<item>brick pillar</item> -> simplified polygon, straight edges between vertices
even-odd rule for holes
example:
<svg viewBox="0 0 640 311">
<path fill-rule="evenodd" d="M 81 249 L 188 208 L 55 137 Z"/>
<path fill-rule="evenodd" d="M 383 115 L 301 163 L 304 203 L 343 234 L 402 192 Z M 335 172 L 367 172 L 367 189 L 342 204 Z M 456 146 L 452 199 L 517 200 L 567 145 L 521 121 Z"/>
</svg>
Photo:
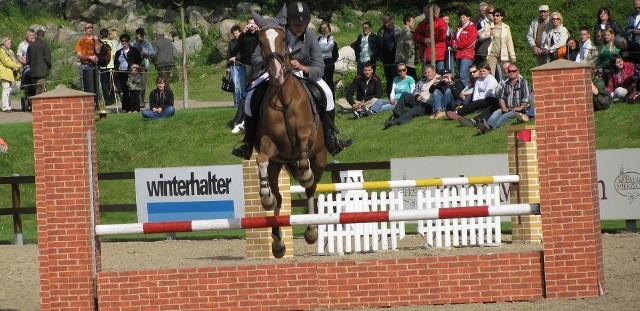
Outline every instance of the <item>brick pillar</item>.
<svg viewBox="0 0 640 311">
<path fill-rule="evenodd" d="M 604 289 L 604 271 L 597 180 L 594 114 L 591 89 L 591 70 L 589 66 L 565 60 L 559 60 L 532 69 L 536 111 L 535 123 L 537 134 L 540 183 L 540 199 L 543 223 L 544 267 L 546 292 L 547 298 L 565 298 L 598 296 Z"/>
<path fill-rule="evenodd" d="M 521 176 L 517 187 L 510 187 L 510 203 L 514 204 L 523 203 L 540 203 L 538 164 L 536 136 L 535 125 L 518 125 L 516 126 L 510 126 L 507 130 L 508 135 L 507 139 L 508 151 L 509 174 Z M 524 216 L 512 217 L 512 242 L 537 243 L 542 243 L 542 224 L 540 215 L 530 215 Z"/>
<path fill-rule="evenodd" d="M 254 157 L 258 154 L 254 152 L 252 156 L 251 160 L 243 160 L 243 164 L 245 207 L 245 217 L 256 217 L 273 216 L 273 211 L 267 211 L 263 209 L 260 201 L 259 190 L 259 180 L 258 167 Z M 261 259 L 274 258 L 271 251 L 271 245 L 272 241 L 271 232 L 271 228 L 260 228 L 256 229 L 246 229 L 246 258 L 259 258 Z M 282 196 L 282 203 L 280 215 L 291 215 L 290 178 L 284 167 L 279 176 L 279 185 Z M 284 257 L 293 257 L 294 252 L 293 245 L 293 234 L 292 227 L 282 227 L 282 237 L 287 249 Z"/>
<path fill-rule="evenodd" d="M 34 145 L 35 180 L 37 215 L 40 286 L 40 310 L 95 310 L 94 273 L 99 270 L 100 250 L 93 237 L 92 210 L 97 221 L 99 215 L 98 211 L 97 170 L 96 164 L 94 98 L 93 94 L 62 88 L 57 89 L 32 97 Z"/>
</svg>

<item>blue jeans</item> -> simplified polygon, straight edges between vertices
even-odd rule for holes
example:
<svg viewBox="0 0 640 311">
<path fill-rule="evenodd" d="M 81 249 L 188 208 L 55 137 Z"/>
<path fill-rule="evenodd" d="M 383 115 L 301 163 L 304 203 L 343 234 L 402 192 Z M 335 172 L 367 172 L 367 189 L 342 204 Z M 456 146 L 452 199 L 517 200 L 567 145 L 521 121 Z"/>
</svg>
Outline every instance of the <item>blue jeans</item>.
<svg viewBox="0 0 640 311">
<path fill-rule="evenodd" d="M 167 117 L 174 115 L 176 109 L 172 106 L 165 106 L 161 113 L 156 113 L 149 109 L 142 110 L 142 114 L 145 119 L 155 120 L 156 119 Z"/>
<path fill-rule="evenodd" d="M 501 126 L 508 121 L 512 119 L 515 119 L 516 113 L 512 111 L 504 112 L 503 113 L 502 109 L 497 109 L 499 110 L 494 111 L 487 121 L 487 124 L 491 126 L 493 130 Z"/>
<path fill-rule="evenodd" d="M 381 112 L 393 110 L 393 109 L 395 105 L 390 104 L 390 101 L 383 99 L 378 99 L 370 108 L 370 110 L 376 113 L 381 113 Z"/>
<path fill-rule="evenodd" d="M 232 65 L 230 68 L 231 79 L 234 81 L 235 89 L 233 95 L 233 101 L 235 107 L 239 107 L 242 103 L 242 99 L 246 97 L 246 68 L 242 65 Z"/>
<path fill-rule="evenodd" d="M 460 79 L 463 83 L 464 86 L 468 85 L 470 77 L 470 73 L 469 69 L 472 64 L 473 64 L 473 60 L 471 59 L 461 59 L 459 60 L 458 61 L 458 66 L 460 75 Z"/>
<path fill-rule="evenodd" d="M 436 112 L 438 110 L 444 111 L 449 110 L 453 110 L 453 107 L 455 107 L 455 102 L 452 93 L 450 89 L 446 89 L 444 95 L 440 90 L 436 89 L 432 94 L 433 100 L 433 112 Z M 448 110 L 447 107 L 451 107 Z"/>
</svg>

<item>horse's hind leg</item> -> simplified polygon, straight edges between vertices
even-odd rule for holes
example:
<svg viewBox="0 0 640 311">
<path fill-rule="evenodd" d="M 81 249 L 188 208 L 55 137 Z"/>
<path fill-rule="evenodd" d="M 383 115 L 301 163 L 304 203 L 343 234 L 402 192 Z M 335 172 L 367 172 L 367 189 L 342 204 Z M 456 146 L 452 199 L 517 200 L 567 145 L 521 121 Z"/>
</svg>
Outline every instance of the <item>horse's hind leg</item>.
<svg viewBox="0 0 640 311">
<path fill-rule="evenodd" d="M 314 173 L 315 178 L 311 187 L 305 189 L 305 193 L 307 197 L 308 209 L 308 214 L 317 214 L 317 207 L 315 203 L 314 196 L 317 184 L 320 182 L 323 173 L 326 166 L 326 149 L 323 149 L 321 152 L 311 159 L 311 169 Z M 306 229 L 304 235 L 305 240 L 308 244 L 312 244 L 316 243 L 318 238 L 318 234 L 317 225 L 309 225 Z"/>
</svg>

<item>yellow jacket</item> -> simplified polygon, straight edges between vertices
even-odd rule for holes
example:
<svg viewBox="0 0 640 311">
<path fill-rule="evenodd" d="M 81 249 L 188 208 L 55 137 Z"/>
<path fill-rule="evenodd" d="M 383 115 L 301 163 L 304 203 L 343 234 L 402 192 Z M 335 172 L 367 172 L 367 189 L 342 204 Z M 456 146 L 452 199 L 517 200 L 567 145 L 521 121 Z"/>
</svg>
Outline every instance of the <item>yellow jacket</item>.
<svg viewBox="0 0 640 311">
<path fill-rule="evenodd" d="M 7 49 L 3 46 L 0 50 L 0 79 L 7 81 L 15 81 L 14 75 L 13 71 L 19 69 L 20 66 L 13 55 L 13 52 Z"/>
</svg>

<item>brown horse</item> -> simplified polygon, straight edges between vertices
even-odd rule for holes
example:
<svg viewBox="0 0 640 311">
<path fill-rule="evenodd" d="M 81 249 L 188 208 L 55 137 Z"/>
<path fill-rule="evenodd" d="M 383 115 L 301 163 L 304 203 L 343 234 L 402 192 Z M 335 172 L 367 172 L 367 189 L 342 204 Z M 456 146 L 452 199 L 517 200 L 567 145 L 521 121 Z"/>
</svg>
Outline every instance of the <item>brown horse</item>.
<svg viewBox="0 0 640 311">
<path fill-rule="evenodd" d="M 308 213 L 315 213 L 314 195 L 316 187 L 322 176 L 327 160 L 327 150 L 324 143 L 323 125 L 311 104 L 311 98 L 302 82 L 292 71 L 291 60 L 287 51 L 285 30 L 281 28 L 261 29 L 259 36 L 259 45 L 268 68 L 269 84 L 261 105 L 261 126 L 258 133 L 259 149 L 256 161 L 259 169 L 261 205 L 267 210 L 274 210 L 274 215 L 279 216 L 282 200 L 278 185 L 278 175 L 285 164 L 291 175 L 298 180 L 305 190 L 308 201 Z M 285 255 L 286 247 L 282 240 L 282 233 L 279 227 L 272 227 L 272 253 L 277 259 Z M 317 225 L 309 225 L 305 232 L 305 240 L 310 244 L 316 243 L 317 237 Z"/>
</svg>

